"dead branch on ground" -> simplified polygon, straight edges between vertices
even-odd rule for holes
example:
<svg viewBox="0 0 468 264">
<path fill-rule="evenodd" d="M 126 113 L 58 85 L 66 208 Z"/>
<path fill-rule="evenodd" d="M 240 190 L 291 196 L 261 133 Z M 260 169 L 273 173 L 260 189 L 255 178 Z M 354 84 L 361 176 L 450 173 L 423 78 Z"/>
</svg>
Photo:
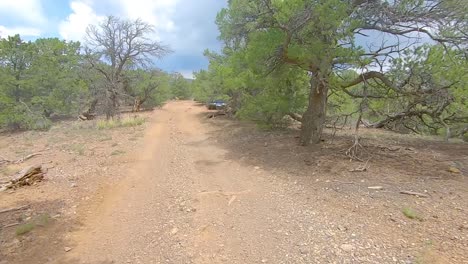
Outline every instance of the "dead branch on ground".
<svg viewBox="0 0 468 264">
<path fill-rule="evenodd" d="M 28 208 L 29 208 L 29 205 L 26 205 L 22 206 L 13 208 L 5 209 L 0 211 L 0 214 L 4 213 L 13 212 L 21 210 Z"/>
<path fill-rule="evenodd" d="M 0 227 L 0 230 L 3 229 L 12 227 L 17 226 L 21 224 L 20 222 L 15 222 L 17 223 L 13 223 L 5 225 Z"/>
<path fill-rule="evenodd" d="M 429 196 L 429 195 L 417 192 L 409 191 L 400 191 L 400 195 L 401 194 L 411 195 L 424 198 L 428 198 Z"/>
<path fill-rule="evenodd" d="M 223 111 L 222 112 L 218 112 L 212 113 L 207 116 L 207 118 L 213 118 L 219 116 L 223 116 L 227 114 Z"/>
<path fill-rule="evenodd" d="M 22 158 L 15 161 L 8 160 L 1 157 L 0 158 L 0 165 L 17 164 L 23 163 L 24 162 L 36 156 L 42 155 L 42 153 L 38 153 L 40 152 L 36 153 L 30 154 Z"/>
<path fill-rule="evenodd" d="M 358 167 L 350 170 L 350 172 L 364 172 L 368 170 L 370 166 L 368 166 L 368 162 L 371 160 L 369 158 L 364 165 L 361 165 Z"/>
</svg>

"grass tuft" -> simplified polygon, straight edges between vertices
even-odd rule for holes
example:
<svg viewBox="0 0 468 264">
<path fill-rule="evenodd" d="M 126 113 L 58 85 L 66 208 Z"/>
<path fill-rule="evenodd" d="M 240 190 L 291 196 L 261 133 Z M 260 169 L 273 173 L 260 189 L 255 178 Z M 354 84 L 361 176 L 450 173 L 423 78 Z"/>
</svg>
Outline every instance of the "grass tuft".
<svg viewBox="0 0 468 264">
<path fill-rule="evenodd" d="M 124 154 L 127 153 L 125 151 L 117 150 L 114 151 L 110 154 L 113 156 Z"/>
<path fill-rule="evenodd" d="M 73 144 L 70 148 L 72 151 L 80 155 L 81 156 L 83 156 L 85 153 L 85 146 L 83 145 L 77 144 Z"/>
<path fill-rule="evenodd" d="M 124 127 L 134 127 L 139 126 L 145 123 L 146 120 L 144 118 L 140 117 L 132 117 L 134 118 L 129 118 L 121 120 L 121 126 Z"/>
<path fill-rule="evenodd" d="M 100 142 L 111 141 L 113 138 L 110 136 L 106 136 L 99 139 Z"/>
<path fill-rule="evenodd" d="M 34 229 L 35 228 L 35 224 L 33 223 L 24 223 L 26 224 L 22 224 L 17 227 L 15 232 L 17 236 L 22 235 L 23 235 L 28 233 Z"/>
<path fill-rule="evenodd" d="M 145 123 L 145 118 L 139 117 L 133 117 L 131 118 L 126 118 L 119 120 L 101 120 L 97 122 L 97 129 L 102 130 L 107 129 L 111 129 L 121 127 L 134 127 L 139 126 Z"/>
<path fill-rule="evenodd" d="M 35 220 L 36 224 L 39 226 L 45 226 L 49 224 L 52 219 L 49 214 L 42 214 L 38 216 Z"/>
<path fill-rule="evenodd" d="M 408 207 L 406 207 L 402 209 L 402 213 L 408 218 L 411 219 L 420 220 L 421 222 L 422 218 L 418 215 L 418 213 L 412 209 Z"/>
</svg>

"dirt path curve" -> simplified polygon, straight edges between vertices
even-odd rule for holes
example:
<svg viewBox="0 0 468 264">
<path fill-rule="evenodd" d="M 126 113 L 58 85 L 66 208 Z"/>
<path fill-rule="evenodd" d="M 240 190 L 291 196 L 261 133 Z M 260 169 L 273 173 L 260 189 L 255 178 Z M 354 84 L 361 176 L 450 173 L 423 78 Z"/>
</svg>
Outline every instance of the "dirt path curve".
<svg viewBox="0 0 468 264">
<path fill-rule="evenodd" d="M 206 110 L 190 101 L 169 102 L 163 109 L 156 112 L 146 135 L 144 148 L 139 154 L 138 165 L 130 171 L 121 173 L 129 174 L 122 181 L 102 193 L 102 199 L 87 207 L 82 229 L 72 236 L 75 246 L 69 254 L 67 262 L 88 263 L 283 263 L 294 263 L 309 262 L 291 253 L 297 246 L 294 233 L 302 233 L 311 227 L 294 224 L 294 199 L 283 193 L 281 183 L 269 181 L 262 168 L 246 166 L 225 158 L 225 152 L 210 135 L 217 129 L 214 125 L 203 124 Z"/>
</svg>

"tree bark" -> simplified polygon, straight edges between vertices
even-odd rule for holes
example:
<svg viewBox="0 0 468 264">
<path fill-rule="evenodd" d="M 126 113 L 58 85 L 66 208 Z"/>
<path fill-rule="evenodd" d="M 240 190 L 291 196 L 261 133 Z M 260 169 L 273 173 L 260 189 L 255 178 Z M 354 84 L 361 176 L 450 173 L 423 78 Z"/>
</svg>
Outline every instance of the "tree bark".
<svg viewBox="0 0 468 264">
<path fill-rule="evenodd" d="M 306 146 L 312 143 L 316 144 L 320 143 L 325 121 L 328 89 L 328 82 L 327 78 L 323 78 L 323 76 L 320 71 L 315 71 L 310 80 L 310 89 L 308 106 L 305 112 L 302 117 L 302 128 L 301 132 L 300 141 L 301 145 Z"/>
<path fill-rule="evenodd" d="M 106 110 L 105 108 L 106 118 L 107 120 L 112 119 L 113 119 L 117 112 L 118 104 L 118 98 L 116 93 L 115 90 L 108 90 L 107 93 Z"/>
<path fill-rule="evenodd" d="M 139 112 L 141 111 L 141 107 L 145 101 L 147 99 L 143 100 L 138 97 L 137 97 L 134 102 L 134 106 L 133 107 L 132 112 Z"/>
</svg>

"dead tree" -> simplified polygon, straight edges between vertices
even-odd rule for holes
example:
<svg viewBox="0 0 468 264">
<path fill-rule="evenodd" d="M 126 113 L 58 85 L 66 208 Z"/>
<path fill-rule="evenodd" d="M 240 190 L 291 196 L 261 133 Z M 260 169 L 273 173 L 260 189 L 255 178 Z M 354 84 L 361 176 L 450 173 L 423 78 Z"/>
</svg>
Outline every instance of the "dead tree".
<svg viewBox="0 0 468 264">
<path fill-rule="evenodd" d="M 87 28 L 86 35 L 86 56 L 87 60 L 90 64 L 99 74 L 103 76 L 106 82 L 105 88 L 106 92 L 105 111 L 107 119 L 113 118 L 117 111 L 119 104 L 119 95 L 122 91 L 122 81 L 123 71 L 130 67 L 137 67 L 152 64 L 155 58 L 160 58 L 170 52 L 170 49 L 159 42 L 153 40 L 149 37 L 154 31 L 154 27 L 146 23 L 139 19 L 134 21 L 125 20 L 112 16 L 108 16 L 105 21 L 98 25 L 91 25 Z"/>
</svg>

